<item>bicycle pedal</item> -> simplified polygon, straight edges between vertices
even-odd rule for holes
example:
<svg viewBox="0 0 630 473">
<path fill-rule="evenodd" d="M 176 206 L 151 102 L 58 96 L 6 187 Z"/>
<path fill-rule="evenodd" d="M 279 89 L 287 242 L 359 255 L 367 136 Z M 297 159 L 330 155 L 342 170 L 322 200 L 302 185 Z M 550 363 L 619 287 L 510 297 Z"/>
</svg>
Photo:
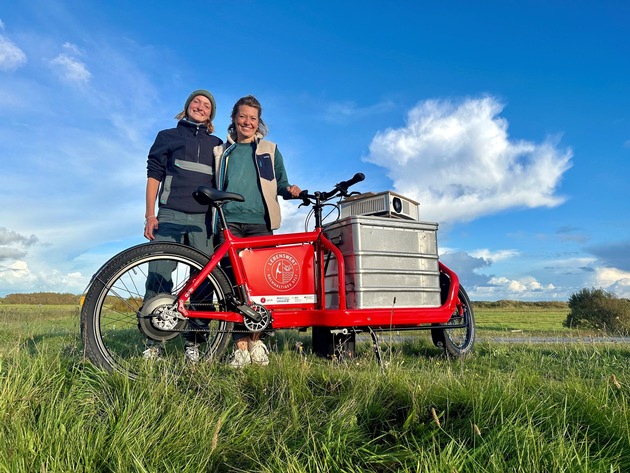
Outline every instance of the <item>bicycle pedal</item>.
<svg viewBox="0 0 630 473">
<path fill-rule="evenodd" d="M 237 309 L 249 318 L 255 321 L 256 322 L 260 322 L 262 319 L 261 315 L 249 306 L 244 304 L 242 305 L 237 306 Z"/>
</svg>

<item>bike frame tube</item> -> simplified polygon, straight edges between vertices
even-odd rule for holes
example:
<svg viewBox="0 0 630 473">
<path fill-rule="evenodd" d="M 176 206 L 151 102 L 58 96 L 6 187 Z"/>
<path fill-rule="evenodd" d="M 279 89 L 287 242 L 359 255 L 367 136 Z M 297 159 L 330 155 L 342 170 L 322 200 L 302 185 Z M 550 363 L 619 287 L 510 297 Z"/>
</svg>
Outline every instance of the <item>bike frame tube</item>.
<svg viewBox="0 0 630 473">
<path fill-rule="evenodd" d="M 285 245 L 310 243 L 315 245 L 315 272 L 317 298 L 316 309 L 309 309 L 284 307 L 272 311 L 272 329 L 295 328 L 303 328 L 313 326 L 338 327 L 370 327 L 374 328 L 417 327 L 424 325 L 448 322 L 456 309 L 461 313 L 462 306 L 458 298 L 459 280 L 456 274 L 439 261 L 439 270 L 447 275 L 451 282 L 445 303 L 438 307 L 398 308 L 372 308 L 348 309 L 345 287 L 345 263 L 342 252 L 331 242 L 320 227 L 308 232 L 241 238 L 233 235 L 226 227 L 223 231 L 224 242 L 218 247 L 207 265 L 187 283 L 180 293 L 177 300 L 178 310 L 185 316 L 195 318 L 219 320 L 242 323 L 243 315 L 232 311 L 218 312 L 187 310 L 185 304 L 194 292 L 227 254 L 231 261 L 236 285 L 247 287 L 248 283 L 246 274 L 238 253 L 242 249 L 270 248 Z M 330 251 L 336 257 L 338 272 L 338 308 L 325 308 L 325 276 L 323 263 L 326 251 Z M 247 299 L 246 304 L 252 302 Z"/>
<path fill-rule="evenodd" d="M 184 316 L 199 318 L 210 318 L 238 322 L 242 322 L 242 315 L 232 312 L 211 312 L 186 310 L 185 305 L 193 293 L 216 267 L 223 258 L 228 255 L 232 265 L 236 286 L 247 285 L 247 277 L 237 251 L 248 248 L 271 248 L 284 245 L 310 243 L 314 244 L 322 233 L 321 227 L 311 232 L 248 237 L 244 238 L 234 236 L 226 227 L 223 231 L 224 241 L 215 251 L 207 265 L 193 278 L 184 286 L 177 299 L 178 309 Z"/>
</svg>

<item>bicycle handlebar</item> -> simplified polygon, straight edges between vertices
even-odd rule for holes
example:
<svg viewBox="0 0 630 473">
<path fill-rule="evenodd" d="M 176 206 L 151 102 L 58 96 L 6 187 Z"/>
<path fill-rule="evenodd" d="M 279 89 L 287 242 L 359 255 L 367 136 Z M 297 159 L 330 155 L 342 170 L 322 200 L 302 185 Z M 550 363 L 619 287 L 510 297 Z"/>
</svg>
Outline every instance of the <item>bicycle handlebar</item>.
<svg viewBox="0 0 630 473">
<path fill-rule="evenodd" d="M 357 173 L 349 180 L 340 182 L 335 186 L 337 189 L 345 191 L 350 187 L 355 184 L 364 180 L 366 176 L 362 173 Z"/>
<path fill-rule="evenodd" d="M 320 194 L 320 199 L 325 201 L 330 199 L 338 194 L 345 196 L 347 196 L 347 192 L 348 188 L 355 184 L 364 180 L 366 176 L 362 173 L 356 173 L 351 179 L 337 183 L 332 191 L 323 193 Z"/>
<path fill-rule="evenodd" d="M 365 175 L 362 173 L 356 173 L 351 179 L 337 183 L 331 191 L 325 192 L 316 192 L 313 194 L 309 194 L 308 190 L 302 190 L 298 196 L 293 199 L 301 199 L 304 205 L 312 204 L 311 199 L 315 199 L 324 202 L 339 194 L 347 197 L 347 192 L 348 188 L 365 179 Z"/>
</svg>

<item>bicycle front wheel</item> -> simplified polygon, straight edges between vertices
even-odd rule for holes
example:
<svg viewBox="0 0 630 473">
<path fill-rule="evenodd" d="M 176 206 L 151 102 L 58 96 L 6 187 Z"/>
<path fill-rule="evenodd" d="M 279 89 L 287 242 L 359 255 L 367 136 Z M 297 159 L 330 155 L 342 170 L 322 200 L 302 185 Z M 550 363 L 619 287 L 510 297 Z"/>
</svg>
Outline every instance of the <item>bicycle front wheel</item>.
<svg viewBox="0 0 630 473">
<path fill-rule="evenodd" d="M 209 261 L 208 256 L 193 248 L 179 244 L 159 242 L 142 244 L 121 252 L 105 264 L 94 277 L 86 293 L 81 312 L 81 332 L 86 355 L 93 364 L 110 372 L 119 372 L 134 379 L 158 358 L 164 367 L 180 365 L 184 358 L 184 345 L 195 344 L 202 360 L 220 356 L 226 347 L 233 324 L 228 322 L 186 318 L 177 312 L 175 301 L 177 295 L 191 277 L 198 273 Z M 227 295 L 232 291 L 226 275 L 216 267 L 189 300 L 187 307 L 210 311 L 227 311 Z"/>
<path fill-rule="evenodd" d="M 476 331 L 472 305 L 468 296 L 464 288 L 460 285 L 458 293 L 459 302 L 461 307 L 457 307 L 446 325 L 457 325 L 457 328 L 439 328 L 431 329 L 432 340 L 435 346 L 443 348 L 448 357 L 459 358 L 469 354 L 472 350 L 474 344 Z"/>
</svg>

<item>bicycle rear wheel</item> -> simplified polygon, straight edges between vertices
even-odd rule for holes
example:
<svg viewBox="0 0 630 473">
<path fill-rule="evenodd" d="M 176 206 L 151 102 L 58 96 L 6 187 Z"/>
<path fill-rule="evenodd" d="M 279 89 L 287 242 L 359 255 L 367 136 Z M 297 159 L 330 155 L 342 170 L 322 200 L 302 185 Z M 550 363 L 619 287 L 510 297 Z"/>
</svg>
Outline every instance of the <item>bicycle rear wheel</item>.
<svg viewBox="0 0 630 473">
<path fill-rule="evenodd" d="M 81 312 L 81 332 L 86 355 L 93 364 L 110 372 L 119 372 L 133 379 L 140 375 L 151 364 L 147 358 L 159 358 L 164 367 L 179 367 L 184 359 L 184 338 L 197 341 L 202 359 L 209 359 L 219 356 L 226 347 L 233 324 L 221 321 L 207 321 L 187 319 L 177 312 L 175 302 L 178 293 L 191 277 L 198 273 L 209 261 L 208 256 L 191 247 L 172 243 L 159 242 L 142 244 L 121 252 L 105 264 L 94 277 L 86 293 Z M 216 267 L 190 299 L 188 308 L 221 311 L 227 310 L 226 296 L 231 292 L 231 287 L 224 273 Z"/>
</svg>

